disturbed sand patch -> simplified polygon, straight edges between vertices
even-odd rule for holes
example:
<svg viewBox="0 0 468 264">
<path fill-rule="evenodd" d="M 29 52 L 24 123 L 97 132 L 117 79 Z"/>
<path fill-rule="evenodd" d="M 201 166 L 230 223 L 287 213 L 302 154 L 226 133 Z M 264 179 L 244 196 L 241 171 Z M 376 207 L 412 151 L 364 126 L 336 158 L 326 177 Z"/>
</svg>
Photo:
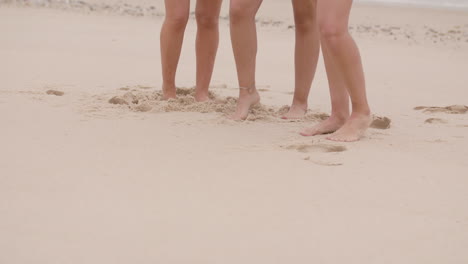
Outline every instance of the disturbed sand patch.
<svg viewBox="0 0 468 264">
<path fill-rule="evenodd" d="M 414 110 L 422 111 L 425 113 L 437 113 L 456 114 L 464 114 L 468 112 L 468 106 L 462 105 L 453 105 L 444 107 L 428 106 L 419 106 L 414 108 Z"/>
<path fill-rule="evenodd" d="M 195 88 L 177 88 L 177 99 L 163 100 L 163 96 L 162 91 L 155 91 L 153 87 L 138 85 L 136 86 L 128 86 L 117 89 L 126 92 L 125 94 L 114 96 L 108 100 L 109 104 L 125 106 L 132 111 L 137 112 L 188 112 L 211 113 L 219 113 L 225 115 L 229 115 L 235 111 L 237 103 L 237 98 L 229 96 L 224 98 L 211 91 L 209 93 L 210 101 L 204 102 L 197 102 L 194 97 L 195 93 Z M 289 110 L 290 106 L 286 105 L 278 107 L 259 104 L 251 108 L 247 121 L 253 121 L 260 120 L 286 122 L 280 118 L 285 115 Z M 321 121 L 325 120 L 329 118 L 329 114 L 321 112 L 315 112 L 308 110 L 304 118 L 296 120 L 288 120 L 288 122 Z M 370 126 L 371 128 L 384 130 L 390 128 L 392 120 L 390 118 L 382 116 L 373 116 L 373 120 Z"/>
<path fill-rule="evenodd" d="M 122 95 L 118 95 L 113 97 L 108 100 L 108 104 L 118 105 L 125 107 L 132 111 L 139 112 L 188 112 L 211 113 L 219 113 L 225 115 L 231 114 L 235 111 L 237 103 L 237 98 L 231 97 L 221 97 L 210 91 L 209 95 L 210 101 L 204 102 L 197 102 L 194 97 L 195 93 L 195 88 L 177 88 L 177 99 L 163 100 L 163 96 L 161 91 L 149 91 L 148 87 L 136 86 L 134 87 L 124 87 L 118 90 L 128 91 Z M 260 120 L 269 121 L 277 120 L 288 111 L 289 106 L 276 107 L 259 104 L 252 108 L 247 120 L 252 121 Z M 328 114 L 322 113 L 308 113 L 303 120 L 306 121 L 319 121 L 328 118 Z"/>
</svg>

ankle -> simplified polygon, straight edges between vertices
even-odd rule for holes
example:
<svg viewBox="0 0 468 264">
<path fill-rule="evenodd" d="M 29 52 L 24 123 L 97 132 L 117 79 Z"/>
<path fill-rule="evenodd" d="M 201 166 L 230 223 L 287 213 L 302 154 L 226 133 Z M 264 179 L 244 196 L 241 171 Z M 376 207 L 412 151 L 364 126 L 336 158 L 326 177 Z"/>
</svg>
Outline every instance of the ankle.
<svg viewBox="0 0 468 264">
<path fill-rule="evenodd" d="M 352 106 L 352 115 L 361 116 L 369 116 L 371 115 L 371 111 L 369 106 L 365 100 L 364 102 L 358 103 L 353 103 Z"/>
<path fill-rule="evenodd" d="M 195 93 L 198 94 L 208 94 L 209 90 L 208 88 L 199 88 L 198 86 L 196 87 L 195 88 Z"/>
<path fill-rule="evenodd" d="M 346 121 L 349 117 L 350 116 L 348 112 L 332 112 L 331 116 L 328 118 L 335 121 L 339 123 L 345 123 Z"/>
<path fill-rule="evenodd" d="M 162 86 L 163 91 L 171 91 L 176 90 L 176 87 L 174 83 L 163 83 Z"/>
<path fill-rule="evenodd" d="M 247 88 L 241 87 L 239 90 L 239 96 L 242 97 L 247 97 L 257 93 L 257 91 L 255 87 L 249 88 L 245 87 Z"/>
<path fill-rule="evenodd" d="M 355 110 L 354 108 L 351 114 L 352 117 L 369 117 L 371 116 L 371 112 L 369 108 L 365 108 L 367 109 L 361 109 Z"/>
<path fill-rule="evenodd" d="M 301 108 L 305 110 L 307 110 L 308 106 L 308 105 L 307 101 L 296 100 L 294 99 L 292 103 L 291 107 L 296 107 Z"/>
</svg>

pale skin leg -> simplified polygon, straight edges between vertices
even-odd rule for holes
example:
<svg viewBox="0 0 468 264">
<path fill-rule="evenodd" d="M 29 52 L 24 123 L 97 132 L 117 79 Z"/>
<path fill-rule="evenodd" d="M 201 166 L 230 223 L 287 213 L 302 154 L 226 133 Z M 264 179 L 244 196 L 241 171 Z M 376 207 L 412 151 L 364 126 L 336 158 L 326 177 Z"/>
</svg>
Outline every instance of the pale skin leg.
<svg viewBox="0 0 468 264">
<path fill-rule="evenodd" d="M 370 110 L 367 100 L 364 75 L 361 58 L 356 44 L 348 31 L 348 26 L 349 16 L 352 4 L 352 0 L 317 0 L 318 12 L 318 20 L 322 46 L 324 53 L 324 57 L 328 75 L 332 100 L 332 114 L 330 118 L 314 128 L 316 132 L 310 131 L 304 135 L 329 133 L 336 129 L 338 129 L 326 139 L 337 141 L 342 141 L 347 142 L 359 140 L 371 123 Z M 348 95 L 351 100 L 352 112 L 342 126 L 343 118 L 349 110 Z M 346 90 L 341 87 L 345 86 Z"/>
<path fill-rule="evenodd" d="M 219 40 L 218 21 L 222 0 L 198 0 L 196 7 L 197 32 L 196 45 L 197 60 L 196 87 L 195 99 L 198 101 L 204 101 L 208 100 L 208 90 L 214 66 Z M 176 98 L 176 86 L 175 81 L 177 68 L 179 60 L 184 37 L 185 29 L 189 18 L 190 4 L 190 0 L 165 0 L 166 16 L 161 32 L 161 55 L 163 78 L 163 99 Z"/>
<path fill-rule="evenodd" d="M 260 101 L 260 97 L 256 89 L 255 77 L 256 65 L 257 43 L 257 36 L 255 20 L 255 16 L 263 0 L 231 0 L 230 9 L 230 22 L 231 38 L 236 65 L 238 77 L 239 86 L 247 89 L 239 89 L 239 98 L 236 111 L 230 118 L 234 120 L 245 120 L 251 107 Z"/>
<path fill-rule="evenodd" d="M 219 17 L 222 0 L 197 0 L 196 11 L 195 11 L 197 23 L 196 53 L 197 59 L 196 84 L 195 99 L 200 102 L 209 100 L 208 93 L 210 83 L 212 75 L 219 42 Z"/>
<path fill-rule="evenodd" d="M 160 37 L 161 57 L 163 82 L 162 87 L 164 99 L 176 98 L 176 91 L 175 78 L 183 41 L 185 30 L 189 16 L 190 4 L 190 0 L 165 0 L 166 16 L 161 31 Z"/>
<path fill-rule="evenodd" d="M 328 78 L 329 88 L 332 108 L 330 117 L 322 122 L 310 128 L 304 129 L 300 134 L 304 136 L 312 136 L 332 133 L 339 129 L 346 121 L 350 114 L 349 107 L 349 97 L 345 83 L 337 67 L 329 57 L 330 52 L 327 50 L 326 46 L 322 46 L 322 51 L 325 61 L 329 61 L 325 65 Z"/>
<path fill-rule="evenodd" d="M 289 112 L 282 117 L 284 119 L 301 119 L 305 114 L 308 107 L 308 99 L 309 93 L 316 69 L 320 50 L 320 41 L 319 32 L 316 14 L 317 4 L 316 0 L 292 0 L 293 8 L 294 12 L 296 41 L 295 39 L 295 87 L 293 101 L 291 106 Z"/>
</svg>

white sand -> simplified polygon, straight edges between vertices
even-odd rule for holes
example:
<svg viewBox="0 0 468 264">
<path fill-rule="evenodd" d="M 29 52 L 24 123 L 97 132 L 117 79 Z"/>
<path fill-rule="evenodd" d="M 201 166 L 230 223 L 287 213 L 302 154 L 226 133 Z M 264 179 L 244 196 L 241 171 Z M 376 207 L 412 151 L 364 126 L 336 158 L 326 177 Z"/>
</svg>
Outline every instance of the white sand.
<svg viewBox="0 0 468 264">
<path fill-rule="evenodd" d="M 259 18 L 258 82 L 264 106 L 252 115 L 251 121 L 239 123 L 226 120 L 218 107 L 233 104 L 224 97 L 236 95 L 236 76 L 226 19 L 221 22 L 221 42 L 212 88 L 220 105 L 193 105 L 189 97 L 168 103 L 158 101 L 156 92 L 160 86 L 159 38 L 161 1 L 131 1 L 146 10 L 151 4 L 156 7 L 149 16 L 139 17 L 98 8 L 92 0 L 95 11 L 91 12 L 82 7 L 66 10 L 17 6 L 4 3 L 0 5 L 0 225 L 0 264 L 43 263 L 224 263 L 340 263 L 457 264 L 468 263 L 468 113 L 462 108 L 413 108 L 418 106 L 439 107 L 468 104 L 468 14 L 459 12 L 358 6 L 354 9 L 352 25 L 364 59 L 370 100 L 375 114 L 392 120 L 391 129 L 371 129 L 366 138 L 357 143 L 341 144 L 327 142 L 324 137 L 306 138 L 297 135 L 300 129 L 314 124 L 329 108 L 328 87 L 321 62 L 310 98 L 310 116 L 305 122 L 282 122 L 275 113 L 290 102 L 293 85 L 293 30 L 288 28 L 292 23 L 289 1 L 266 1 Z M 195 26 L 192 20 L 188 28 L 178 75 L 178 83 L 182 88 L 194 85 L 194 51 Z M 126 105 L 110 105 L 109 99 L 132 92 L 139 103 Z M 63 91 L 63 96 L 47 94 L 48 90 Z M 106 1 L 113 5 L 123 1 Z"/>
</svg>

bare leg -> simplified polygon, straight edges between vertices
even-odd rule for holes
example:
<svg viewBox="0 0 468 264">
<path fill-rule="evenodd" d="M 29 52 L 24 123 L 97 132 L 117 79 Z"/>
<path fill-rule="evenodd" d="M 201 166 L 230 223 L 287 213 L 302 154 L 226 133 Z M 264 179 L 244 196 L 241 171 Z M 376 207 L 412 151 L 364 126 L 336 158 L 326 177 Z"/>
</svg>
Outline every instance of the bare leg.
<svg viewBox="0 0 468 264">
<path fill-rule="evenodd" d="M 239 89 L 239 98 L 236 111 L 231 118 L 235 120 L 243 120 L 247 118 L 250 107 L 260 101 L 259 95 L 256 89 L 255 79 L 257 44 L 257 37 L 255 21 L 255 16 L 263 0 L 231 0 L 230 13 L 230 20 L 231 38 L 238 76 L 239 86 L 248 89 Z"/>
<path fill-rule="evenodd" d="M 296 31 L 295 52 L 295 88 L 293 101 L 289 112 L 283 116 L 283 119 L 298 119 L 303 117 L 307 110 L 308 106 L 308 99 L 309 93 L 316 69 L 320 50 L 320 41 L 319 32 L 316 14 L 316 10 L 317 4 L 316 0 L 292 0 L 293 5 Z"/>
<path fill-rule="evenodd" d="M 200 101 L 205 101 L 209 100 L 208 93 L 209 86 L 211 79 L 218 47 L 219 39 L 219 28 L 218 26 L 219 16 L 222 0 L 197 0 L 196 9 L 195 13 L 198 27 L 196 42 L 197 64 L 195 100 Z"/>
<path fill-rule="evenodd" d="M 349 116 L 349 95 L 340 71 L 333 61 L 330 57 L 330 52 L 326 46 L 327 45 L 322 44 L 322 51 L 325 62 L 326 60 L 325 66 L 328 78 L 332 110 L 329 118 L 310 128 L 303 130 L 300 134 L 304 136 L 313 136 L 323 134 L 328 134 L 334 132 L 343 126 Z"/>
<path fill-rule="evenodd" d="M 345 87 L 346 87 L 352 103 L 352 113 L 343 126 L 334 133 L 327 138 L 336 141 L 356 141 L 360 139 L 369 126 L 371 119 L 370 114 L 370 110 L 367 99 L 364 74 L 360 55 L 356 44 L 348 31 L 348 26 L 349 16 L 352 4 L 352 0 L 318 0 L 318 18 L 322 44 L 325 48 L 327 55 L 325 58 L 325 64 L 331 64 L 340 74 Z M 345 112 L 344 105 L 335 105 L 339 112 Z M 332 83 L 341 83 L 338 79 Z M 344 95 L 342 94 L 337 91 L 337 94 Z"/>
<path fill-rule="evenodd" d="M 189 16 L 190 0 L 165 0 L 166 16 L 161 31 L 160 37 L 161 55 L 162 69 L 163 83 L 162 87 L 164 99 L 175 98 L 176 96 L 176 91 L 175 78 L 183 41 L 186 26 Z"/>
</svg>

